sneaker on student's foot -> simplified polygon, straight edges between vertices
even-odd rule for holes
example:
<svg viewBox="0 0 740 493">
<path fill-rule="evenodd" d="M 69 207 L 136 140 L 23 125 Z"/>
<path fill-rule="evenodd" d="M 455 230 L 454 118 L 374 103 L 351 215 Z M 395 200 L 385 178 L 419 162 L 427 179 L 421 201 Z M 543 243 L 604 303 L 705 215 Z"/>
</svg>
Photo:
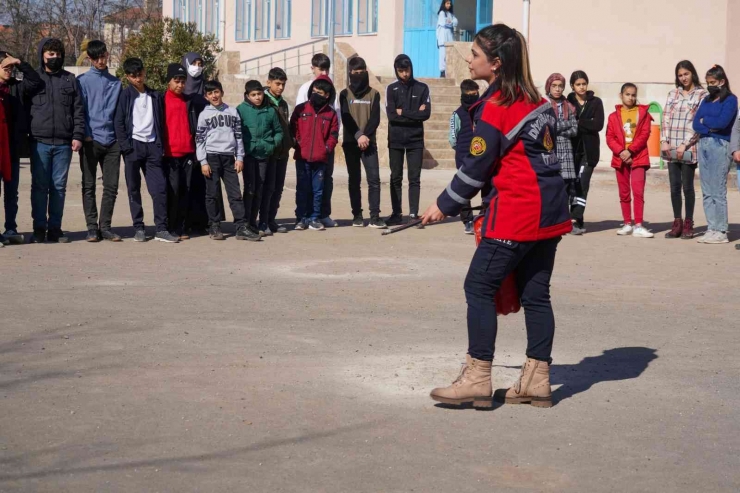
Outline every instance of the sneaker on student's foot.
<svg viewBox="0 0 740 493">
<path fill-rule="evenodd" d="M 699 243 L 707 243 L 707 240 L 709 240 L 713 238 L 716 233 L 716 232 L 711 230 L 707 230 L 704 234 L 697 239 L 698 244 Z"/>
<path fill-rule="evenodd" d="M 625 236 L 633 234 L 633 231 L 635 231 L 635 227 L 634 229 L 631 224 L 626 224 L 626 223 L 618 230 L 617 231 L 617 235 L 621 236 Z"/>
<path fill-rule="evenodd" d="M 325 226 L 321 221 L 317 220 L 311 220 L 308 227 L 312 230 L 319 231 L 325 230 Z"/>
<path fill-rule="evenodd" d="M 237 240 L 261 241 L 261 236 L 258 234 L 256 234 L 251 230 L 245 226 L 243 226 L 238 228 L 235 236 Z"/>
<path fill-rule="evenodd" d="M 272 236 L 273 232 L 270 227 L 266 224 L 263 223 L 259 225 L 259 229 L 261 234 L 261 236 Z"/>
<path fill-rule="evenodd" d="M 145 229 L 138 229 L 135 231 L 134 240 L 136 242 L 146 242 L 147 240 Z"/>
<path fill-rule="evenodd" d="M 225 237 L 222 232 L 220 226 L 221 225 L 212 225 L 209 230 L 209 235 L 210 239 L 221 241 L 225 239 Z"/>
<path fill-rule="evenodd" d="M 360 212 L 360 214 L 355 214 L 353 217 L 352 226 L 355 227 L 364 227 L 365 225 L 363 216 Z"/>
<path fill-rule="evenodd" d="M 586 231 L 586 229 L 584 225 L 580 225 L 576 222 L 574 222 L 572 226 L 572 230 L 570 234 L 578 236 L 583 235 Z"/>
<path fill-rule="evenodd" d="M 3 246 L 10 244 L 10 242 L 4 235 L 0 234 L 0 247 Z"/>
<path fill-rule="evenodd" d="M 372 228 L 381 229 L 385 229 L 387 228 L 387 224 L 378 216 L 371 216 L 370 223 L 369 221 L 369 226 Z"/>
<path fill-rule="evenodd" d="M 30 243 L 45 243 L 46 241 L 46 230 L 44 229 L 34 229 L 33 233 L 30 239 Z"/>
<path fill-rule="evenodd" d="M 268 224 L 269 229 L 274 233 L 286 233 L 289 231 L 283 226 L 281 226 L 275 222 L 272 222 Z"/>
<path fill-rule="evenodd" d="M 50 229 L 47 235 L 47 241 L 54 243 L 69 243 L 70 239 L 64 234 L 62 230 L 57 228 L 58 229 Z"/>
<path fill-rule="evenodd" d="M 100 240 L 100 234 L 99 230 L 96 228 L 94 229 L 89 229 L 86 236 L 86 241 L 89 242 L 99 242 Z"/>
<path fill-rule="evenodd" d="M 474 234 L 473 222 L 471 221 L 466 221 L 464 225 L 464 233 L 470 235 Z"/>
<path fill-rule="evenodd" d="M 648 230 L 641 224 L 640 225 L 636 225 L 633 232 L 633 237 L 644 238 L 653 238 L 654 234 Z"/>
<path fill-rule="evenodd" d="M 109 229 L 104 229 L 100 231 L 101 238 L 104 240 L 115 242 L 121 242 L 122 240 L 121 236 L 113 232 Z"/>
<path fill-rule="evenodd" d="M 322 218 L 321 217 L 320 221 L 324 226 L 328 228 L 337 227 L 340 225 L 329 216 L 326 217 Z"/>
<path fill-rule="evenodd" d="M 299 219 L 301 220 L 297 220 L 295 224 L 294 229 L 300 231 L 306 230 L 308 227 L 308 222 L 303 219 Z"/>
<path fill-rule="evenodd" d="M 179 243 L 179 237 L 165 230 L 166 231 L 158 231 L 155 236 L 155 241 L 160 241 L 168 243 Z"/>
<path fill-rule="evenodd" d="M 385 221 L 385 223 L 389 226 L 399 226 L 403 224 L 403 214 L 391 214 Z"/>
<path fill-rule="evenodd" d="M 6 230 L 1 236 L 7 241 L 11 244 L 23 244 L 25 239 L 23 235 L 14 230 Z"/>
<path fill-rule="evenodd" d="M 714 232 L 714 235 L 710 238 L 705 240 L 704 243 L 707 244 L 721 244 L 728 243 L 729 241 L 726 233 L 717 231 L 718 232 Z"/>
</svg>

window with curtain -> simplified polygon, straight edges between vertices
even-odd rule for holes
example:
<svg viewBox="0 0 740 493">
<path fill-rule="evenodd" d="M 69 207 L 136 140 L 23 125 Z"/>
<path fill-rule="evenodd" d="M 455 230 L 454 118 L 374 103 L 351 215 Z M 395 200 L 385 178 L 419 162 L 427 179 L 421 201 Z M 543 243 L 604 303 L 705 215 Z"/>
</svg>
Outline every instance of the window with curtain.
<svg viewBox="0 0 740 493">
<path fill-rule="evenodd" d="M 276 7 L 275 8 L 275 38 L 278 39 L 290 38 L 291 34 L 291 7 L 292 1 L 290 0 L 275 0 Z"/>
<path fill-rule="evenodd" d="M 353 0 L 335 0 L 335 13 L 334 17 L 335 27 L 335 35 L 347 35 L 352 34 L 353 30 L 352 26 L 353 20 L 352 12 Z M 315 37 L 328 35 L 329 9 L 328 0 L 312 0 L 312 24 L 311 35 Z"/>
<path fill-rule="evenodd" d="M 218 36 L 219 30 L 219 0 L 201 0 L 202 5 L 201 22 L 199 25 L 200 31 L 206 34 L 213 34 Z"/>
<path fill-rule="evenodd" d="M 251 0 L 236 0 L 235 36 L 236 41 L 246 41 L 250 39 L 251 9 Z"/>
<path fill-rule="evenodd" d="M 270 8 L 271 0 L 254 0 L 255 7 L 254 40 L 266 40 L 270 38 Z"/>
<path fill-rule="evenodd" d="M 378 27 L 378 0 L 358 0 L 358 34 L 362 34 L 377 33 Z"/>
</svg>

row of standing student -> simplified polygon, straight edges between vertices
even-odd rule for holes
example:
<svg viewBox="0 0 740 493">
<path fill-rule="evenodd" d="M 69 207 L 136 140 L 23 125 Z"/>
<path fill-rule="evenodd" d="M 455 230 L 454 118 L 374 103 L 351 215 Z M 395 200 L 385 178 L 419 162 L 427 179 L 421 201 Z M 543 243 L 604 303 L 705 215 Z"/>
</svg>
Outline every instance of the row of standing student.
<svg viewBox="0 0 740 493">
<path fill-rule="evenodd" d="M 699 167 L 704 209 L 708 225 L 707 232 L 697 240 L 706 244 L 727 243 L 728 218 L 726 192 L 728 174 L 732 161 L 740 164 L 740 126 L 737 99 L 731 92 L 728 78 L 721 66 L 715 65 L 706 72 L 707 89 L 703 88 L 693 64 L 686 60 L 678 63 L 675 70 L 675 89 L 669 92 L 661 123 L 661 152 L 668 165 L 674 221 L 665 238 L 694 239 L 695 170 Z M 581 235 L 586 232 L 583 218 L 592 174 L 600 158 L 600 133 L 605 122 L 603 104 L 588 87 L 588 76 L 583 71 L 576 71 L 570 77 L 571 93 L 567 98 L 563 97 L 566 79 L 560 74 L 551 74 L 544 88 L 558 118 L 557 137 L 557 152 L 569 194 L 574 225 L 572 234 Z M 653 120 L 646 105 L 637 104 L 638 89 L 635 84 L 625 83 L 620 92 L 621 102 L 607 120 L 606 142 L 612 153 L 611 165 L 616 171 L 620 202 L 624 223 L 616 234 L 647 238 L 655 236 L 643 224 L 646 172 L 651 167 L 648 145 Z M 683 212 L 682 191 L 685 199 L 685 216 Z"/>
<path fill-rule="evenodd" d="M 88 230 L 87 241 L 122 241 L 111 227 L 119 180 L 119 163 L 122 156 L 136 241 L 147 241 L 141 195 L 141 175 L 153 200 L 157 240 L 173 243 L 209 228 L 214 237 L 221 239 L 220 224 L 225 218 L 220 186 L 214 185 L 228 173 L 208 162 L 208 132 L 199 132 L 197 127 L 216 127 L 221 120 L 201 122 L 202 112 L 217 102 L 222 112 L 229 108 L 219 98 L 209 99 L 203 74 L 203 59 L 195 53 L 186 54 L 182 64 L 170 64 L 167 74 L 167 89 L 163 95 L 148 88 L 142 60 L 129 58 L 122 66 L 130 87 L 123 89 L 119 80 L 109 73 L 107 48 L 102 41 L 91 41 L 86 48 L 92 69 L 78 78 L 63 70 L 64 47 L 58 39 L 45 39 L 39 44 L 40 71 L 3 52 L 0 59 L 3 64 L 2 78 L 15 96 L 9 100 L 17 106 L 9 117 L 19 138 L 9 139 L 10 143 L 24 141 L 29 132 L 32 149 L 32 205 L 42 196 L 49 204 L 33 208 L 34 228 L 31 242 L 68 242 L 61 226 L 71 152 L 80 151 L 83 203 Z M 257 80 L 247 82 L 244 100 L 237 109 L 247 149 L 238 154 L 238 147 L 229 150 L 244 176 L 244 229 L 238 219 L 239 238 L 253 239 L 288 230 L 276 223 L 290 152 L 294 147 L 298 182 L 295 229 L 321 229 L 338 225 L 330 216 L 334 151 L 339 136 L 329 115 L 336 113 L 336 123 L 344 122 L 344 149 L 347 160 L 353 226 L 365 226 L 360 190 L 361 162 L 365 167 L 369 188 L 370 226 L 379 228 L 402 223 L 402 189 L 404 160 L 408 163 L 410 219 L 417 218 L 424 140 L 423 122 L 430 117 L 431 105 L 428 86 L 414 79 L 412 62 L 403 54 L 394 61 L 399 81 L 388 87 L 386 110 L 390 122 L 391 200 L 393 212 L 386 221 L 380 218 L 380 185 L 376 133 L 380 118 L 380 94 L 370 86 L 367 68 L 361 57 L 350 60 L 350 85 L 338 97 L 327 75 L 331 61 L 320 53 L 311 60 L 315 79 L 301 86 L 293 115 L 282 95 L 288 76 L 279 68 L 271 70 L 265 91 Z M 10 164 L 2 168 L 5 174 L 6 232 L 1 242 L 24 242 L 15 225 L 20 152 L 12 144 Z M 52 160 L 39 158 L 44 136 L 34 130 L 46 115 L 55 113 L 70 115 L 59 129 L 52 127 L 51 143 L 64 150 L 52 149 Z M 65 81 L 59 98 L 49 97 L 40 76 Z M 103 189 L 99 218 L 95 186 L 98 164 L 102 169 Z M 312 110 L 322 130 L 317 134 L 308 123 Z M 231 190 L 230 204 L 234 204 L 236 190 L 231 179 L 226 191 Z M 205 158 L 196 157 L 198 144 L 206 145 Z M 21 81 L 12 77 L 16 69 L 26 74 Z M 210 84 L 211 92 L 224 92 L 218 83 Z M 211 155 L 227 155 L 211 145 Z M 319 148 L 309 137 L 322 136 Z M 27 122 L 23 105 L 31 107 Z M 326 149 L 325 155 L 315 154 L 316 149 Z M 60 87 L 49 82 L 49 89 Z M 216 169 L 216 180 L 209 176 Z"/>
</svg>

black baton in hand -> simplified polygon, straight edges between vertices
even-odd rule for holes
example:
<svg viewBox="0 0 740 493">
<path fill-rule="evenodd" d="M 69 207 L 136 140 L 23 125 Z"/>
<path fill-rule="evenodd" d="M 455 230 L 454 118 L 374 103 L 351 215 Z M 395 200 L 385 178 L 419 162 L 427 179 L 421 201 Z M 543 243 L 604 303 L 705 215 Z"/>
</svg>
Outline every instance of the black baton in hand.
<svg viewBox="0 0 740 493">
<path fill-rule="evenodd" d="M 419 225 L 422 223 L 422 219 L 417 219 L 412 221 L 411 221 L 404 225 L 393 228 L 382 232 L 382 235 L 387 235 L 402 231 Z"/>
</svg>

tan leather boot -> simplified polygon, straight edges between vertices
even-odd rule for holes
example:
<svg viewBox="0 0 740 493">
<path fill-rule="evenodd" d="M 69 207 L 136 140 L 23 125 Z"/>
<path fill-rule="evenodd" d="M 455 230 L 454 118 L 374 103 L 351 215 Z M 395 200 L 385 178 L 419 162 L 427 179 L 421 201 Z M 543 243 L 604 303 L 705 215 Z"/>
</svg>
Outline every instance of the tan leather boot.
<svg viewBox="0 0 740 493">
<path fill-rule="evenodd" d="M 466 355 L 466 362 L 457 378 L 450 386 L 443 388 L 435 388 L 430 394 L 431 398 L 436 401 L 448 404 L 458 405 L 472 402 L 473 407 L 486 408 L 492 407 L 491 362 L 471 358 L 470 355 Z"/>
<path fill-rule="evenodd" d="M 520 378 L 516 385 L 505 391 L 506 392 L 497 390 L 494 397 L 497 402 L 504 402 L 507 404 L 530 404 L 536 407 L 552 407 L 552 396 L 549 377 L 549 363 L 529 358 L 528 357 L 523 366 Z"/>
</svg>

